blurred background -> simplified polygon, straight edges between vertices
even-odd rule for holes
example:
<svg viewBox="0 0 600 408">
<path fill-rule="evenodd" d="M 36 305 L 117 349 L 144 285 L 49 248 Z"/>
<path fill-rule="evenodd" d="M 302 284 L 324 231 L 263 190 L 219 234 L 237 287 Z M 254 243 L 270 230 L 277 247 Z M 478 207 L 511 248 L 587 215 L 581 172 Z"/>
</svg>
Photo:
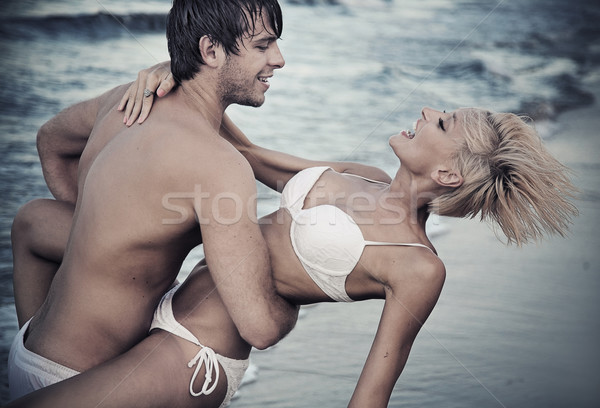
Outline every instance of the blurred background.
<svg viewBox="0 0 600 408">
<path fill-rule="evenodd" d="M 549 148 L 574 171 L 574 181 L 581 192 L 576 202 L 581 213 L 567 238 L 553 237 L 540 244 L 517 248 L 503 246 L 492 229 L 477 220 L 432 218 L 433 241 L 448 270 L 447 282 L 437 306 L 418 337 L 389 405 L 400 407 L 600 407 L 598 336 L 600 332 L 600 275 L 598 224 L 600 189 L 599 130 L 600 62 L 600 3 L 581 0 L 364 0 L 281 0 L 285 28 L 279 45 L 287 62 L 284 69 L 276 71 L 264 105 L 260 109 L 233 106 L 227 111 L 250 138 L 260 145 L 315 159 L 358 161 L 381 167 L 393 176 L 399 164 L 386 143 L 390 135 L 412 126 L 423 106 L 447 110 L 471 106 L 530 115 Z M 50 196 L 43 180 L 35 146 L 36 129 L 61 109 L 136 78 L 137 71 L 168 58 L 164 29 L 170 0 L 120 1 L 116 0 L 3 0 L 0 9 L 0 234 L 0 404 L 7 399 L 6 358 L 17 327 L 12 289 L 11 221 L 19 207 L 31 199 Z M 253 353 L 251 375 L 231 407 L 340 407 L 348 403 L 373 338 L 383 302 L 371 301 L 352 304 L 324 304 L 304 309 L 296 329 L 278 345 L 266 351 Z M 278 207 L 279 195 L 259 185 L 259 215 L 265 214 Z M 184 270 L 202 255 L 201 247 L 190 256 Z"/>
</svg>

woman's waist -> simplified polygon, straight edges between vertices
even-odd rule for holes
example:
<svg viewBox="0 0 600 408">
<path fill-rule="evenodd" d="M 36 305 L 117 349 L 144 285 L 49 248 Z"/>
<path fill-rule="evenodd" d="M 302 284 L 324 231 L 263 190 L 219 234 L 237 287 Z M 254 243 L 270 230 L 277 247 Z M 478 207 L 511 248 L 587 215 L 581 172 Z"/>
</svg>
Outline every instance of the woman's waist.
<svg viewBox="0 0 600 408">
<path fill-rule="evenodd" d="M 182 285 L 175 290 L 170 301 L 167 294 L 159 306 L 152 326 L 171 333 L 178 337 L 191 343 L 196 342 L 211 348 L 216 352 L 227 357 L 238 359 L 246 359 L 250 351 L 250 347 L 241 336 L 219 294 L 206 265 L 194 270 Z"/>
</svg>

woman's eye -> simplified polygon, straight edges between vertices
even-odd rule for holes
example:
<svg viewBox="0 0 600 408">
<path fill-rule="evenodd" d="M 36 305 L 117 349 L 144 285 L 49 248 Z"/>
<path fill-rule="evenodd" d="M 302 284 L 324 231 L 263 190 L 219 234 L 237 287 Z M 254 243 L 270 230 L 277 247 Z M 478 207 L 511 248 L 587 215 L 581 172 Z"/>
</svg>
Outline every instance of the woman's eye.
<svg viewBox="0 0 600 408">
<path fill-rule="evenodd" d="M 444 124 L 442 118 L 439 118 L 439 125 L 443 131 L 445 131 Z"/>
</svg>

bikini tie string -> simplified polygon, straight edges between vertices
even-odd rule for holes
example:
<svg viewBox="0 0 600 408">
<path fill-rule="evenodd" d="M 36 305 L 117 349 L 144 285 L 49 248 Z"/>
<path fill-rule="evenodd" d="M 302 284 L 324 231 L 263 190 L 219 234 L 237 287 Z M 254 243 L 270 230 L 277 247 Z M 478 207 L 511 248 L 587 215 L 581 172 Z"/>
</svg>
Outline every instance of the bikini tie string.
<svg viewBox="0 0 600 408">
<path fill-rule="evenodd" d="M 214 391 L 219 381 L 219 365 L 216 354 L 210 347 L 203 347 L 188 364 L 188 368 L 192 368 L 195 364 L 196 366 L 194 373 L 191 380 L 189 389 L 192 396 L 208 395 Z M 204 383 L 200 392 L 194 392 L 193 387 L 194 382 L 199 372 L 204 364 L 206 370 Z M 213 373 L 213 369 L 215 373 L 215 380 L 212 381 Z"/>
</svg>

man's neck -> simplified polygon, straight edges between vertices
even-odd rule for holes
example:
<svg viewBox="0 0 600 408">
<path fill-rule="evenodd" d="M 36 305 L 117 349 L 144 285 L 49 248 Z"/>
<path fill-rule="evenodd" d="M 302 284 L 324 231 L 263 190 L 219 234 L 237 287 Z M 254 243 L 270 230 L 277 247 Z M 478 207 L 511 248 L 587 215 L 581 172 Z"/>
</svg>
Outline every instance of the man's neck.
<svg viewBox="0 0 600 408">
<path fill-rule="evenodd" d="M 214 85 L 215 82 L 209 78 L 203 78 L 199 74 L 192 80 L 183 81 L 179 90 L 182 98 L 182 102 L 192 110 L 202 114 L 212 127 L 219 130 L 226 106 L 223 106 L 223 103 L 217 95 Z"/>
</svg>

